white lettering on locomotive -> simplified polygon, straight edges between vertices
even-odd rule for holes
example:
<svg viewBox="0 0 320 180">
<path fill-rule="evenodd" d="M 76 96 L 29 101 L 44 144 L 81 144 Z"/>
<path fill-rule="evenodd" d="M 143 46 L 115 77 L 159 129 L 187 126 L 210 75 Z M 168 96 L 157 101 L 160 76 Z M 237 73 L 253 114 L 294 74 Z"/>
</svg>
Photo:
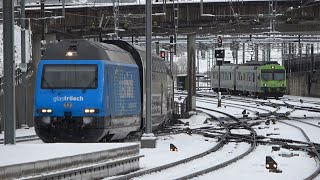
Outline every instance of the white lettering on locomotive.
<svg viewBox="0 0 320 180">
<path fill-rule="evenodd" d="M 81 96 L 56 96 L 53 98 L 53 102 L 66 101 L 82 101 L 85 99 Z"/>
</svg>

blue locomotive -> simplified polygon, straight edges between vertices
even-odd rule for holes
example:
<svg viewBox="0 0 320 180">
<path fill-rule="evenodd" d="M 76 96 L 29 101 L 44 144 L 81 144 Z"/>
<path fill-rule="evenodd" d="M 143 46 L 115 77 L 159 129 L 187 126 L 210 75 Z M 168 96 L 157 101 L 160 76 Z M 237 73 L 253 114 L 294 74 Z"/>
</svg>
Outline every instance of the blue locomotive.
<svg viewBox="0 0 320 180">
<path fill-rule="evenodd" d="M 49 44 L 45 53 L 39 63 L 36 81 L 34 111 L 34 118 L 35 130 L 40 139 L 46 142 L 90 142 L 107 141 L 123 139 L 129 135 L 134 133 L 144 128 L 145 123 L 145 93 L 145 67 L 146 57 L 145 52 L 141 49 L 136 48 L 123 41 L 117 40 L 101 42 L 96 42 L 85 40 L 65 40 Z M 153 56 L 152 112 L 153 120 L 153 127 L 155 128 L 166 122 L 172 116 L 172 101 L 173 97 L 172 80 L 172 76 L 171 72 L 160 57 Z"/>
</svg>

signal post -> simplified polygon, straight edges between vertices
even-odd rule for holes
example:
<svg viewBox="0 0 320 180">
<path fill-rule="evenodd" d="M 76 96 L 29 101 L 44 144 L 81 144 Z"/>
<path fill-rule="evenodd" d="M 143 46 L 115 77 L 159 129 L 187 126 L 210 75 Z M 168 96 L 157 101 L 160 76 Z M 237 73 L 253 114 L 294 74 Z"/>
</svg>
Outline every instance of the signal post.
<svg viewBox="0 0 320 180">
<path fill-rule="evenodd" d="M 218 107 L 221 107 L 221 96 L 220 87 L 221 81 L 220 70 L 220 66 L 223 64 L 225 55 L 225 51 L 222 47 L 222 37 L 220 36 L 218 36 L 217 41 L 218 48 L 215 49 L 215 52 L 216 64 L 218 67 Z"/>
</svg>

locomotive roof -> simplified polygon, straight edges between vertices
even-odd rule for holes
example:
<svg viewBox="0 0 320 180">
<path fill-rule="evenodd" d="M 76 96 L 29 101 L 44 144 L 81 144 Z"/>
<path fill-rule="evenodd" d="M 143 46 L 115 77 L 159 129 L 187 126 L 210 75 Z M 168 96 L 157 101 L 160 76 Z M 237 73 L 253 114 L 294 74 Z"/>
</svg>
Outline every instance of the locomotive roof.
<svg viewBox="0 0 320 180">
<path fill-rule="evenodd" d="M 138 65 L 141 69 L 145 69 L 146 67 L 146 55 L 145 48 L 140 46 L 134 46 L 125 41 L 119 40 L 106 40 L 102 42 L 104 42 L 109 44 L 113 44 L 131 53 L 132 56 L 135 60 Z M 171 75 L 172 77 L 172 73 L 171 71 L 166 64 L 165 61 L 156 54 L 152 53 L 152 61 L 153 59 L 152 67 L 152 71 L 155 72 L 166 73 Z"/>
<path fill-rule="evenodd" d="M 276 61 L 247 61 L 247 62 L 243 64 L 239 64 L 245 66 L 251 65 L 254 66 L 261 65 L 274 64 L 278 64 L 278 65 L 280 64 Z"/>
<path fill-rule="evenodd" d="M 135 63 L 130 53 L 114 45 L 80 39 L 81 40 L 64 40 L 49 44 L 41 60 L 105 60 L 114 61 L 132 64 Z M 68 56 L 66 55 L 68 51 L 76 52 L 76 55 Z"/>
<path fill-rule="evenodd" d="M 224 67 L 229 67 L 240 66 L 238 67 L 245 66 L 259 66 L 271 64 L 275 64 L 279 65 L 280 64 L 276 61 L 248 61 L 248 62 L 241 64 L 233 64 L 229 63 L 225 64 L 222 65 L 221 68 Z M 215 68 L 215 66 L 219 67 L 216 65 L 214 65 Z"/>
</svg>

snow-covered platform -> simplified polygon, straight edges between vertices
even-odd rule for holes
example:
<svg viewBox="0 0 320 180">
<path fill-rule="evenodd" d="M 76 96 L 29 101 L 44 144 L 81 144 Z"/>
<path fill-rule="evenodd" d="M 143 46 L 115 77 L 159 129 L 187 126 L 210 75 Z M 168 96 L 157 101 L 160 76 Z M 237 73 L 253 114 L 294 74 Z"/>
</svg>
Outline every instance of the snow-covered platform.
<svg viewBox="0 0 320 180">
<path fill-rule="evenodd" d="M 99 167 L 99 172 L 92 172 L 85 167 L 83 171 L 90 172 L 89 176 L 93 178 L 98 178 L 111 176 L 119 174 L 122 174 L 139 169 L 139 160 L 142 156 L 139 153 L 139 144 L 135 143 L 99 143 L 83 144 L 61 143 L 55 144 L 27 144 L 5 145 L 0 145 L 0 179 L 9 179 L 34 176 L 32 178 L 40 178 L 44 176 L 40 175 L 60 171 L 62 172 L 67 169 L 71 169 L 83 168 L 83 166 L 89 166 L 93 165 L 98 169 Z M 88 173 L 75 173 L 74 175 L 80 178 L 84 175 L 88 176 Z"/>
</svg>

